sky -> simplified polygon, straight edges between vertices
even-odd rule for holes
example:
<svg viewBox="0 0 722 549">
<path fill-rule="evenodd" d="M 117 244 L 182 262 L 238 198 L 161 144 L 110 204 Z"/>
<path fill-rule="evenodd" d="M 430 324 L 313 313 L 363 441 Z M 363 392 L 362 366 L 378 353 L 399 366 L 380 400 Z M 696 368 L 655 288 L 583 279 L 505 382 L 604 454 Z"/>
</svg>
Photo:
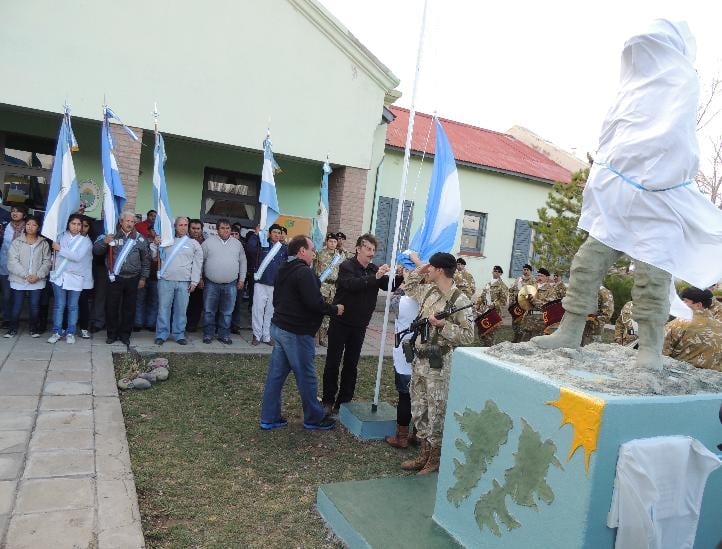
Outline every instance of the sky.
<svg viewBox="0 0 722 549">
<path fill-rule="evenodd" d="M 618 82 L 621 51 L 626 39 L 657 17 L 687 21 L 697 41 L 697 68 L 703 87 L 715 76 L 722 77 L 722 1 L 619 0 L 575 2 L 564 0 L 545 2 L 522 0 L 514 2 L 487 2 L 479 0 L 429 0 L 416 102 L 417 111 L 429 113 L 437 112 L 439 116 L 502 132 L 515 125 L 523 126 L 583 159 L 596 149 L 602 121 L 614 98 Z M 399 87 L 403 95 L 396 105 L 410 107 L 424 0 L 320 0 L 322 4 L 401 80 Z M 722 135 L 722 114 L 706 130 L 709 134 Z"/>
</svg>

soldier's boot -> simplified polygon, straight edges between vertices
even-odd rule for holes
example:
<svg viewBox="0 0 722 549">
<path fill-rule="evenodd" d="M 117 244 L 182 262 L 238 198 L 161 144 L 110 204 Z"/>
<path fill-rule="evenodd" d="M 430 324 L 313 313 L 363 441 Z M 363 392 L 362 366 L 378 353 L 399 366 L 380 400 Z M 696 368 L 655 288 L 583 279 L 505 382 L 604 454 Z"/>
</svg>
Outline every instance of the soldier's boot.
<svg viewBox="0 0 722 549">
<path fill-rule="evenodd" d="M 657 268 L 642 262 L 636 262 L 636 267 L 634 275 L 634 285 L 632 289 L 632 297 L 634 304 L 634 317 L 638 324 L 639 345 L 636 363 L 639 368 L 646 368 L 656 370 L 661 370 L 662 366 L 663 328 L 668 316 L 668 299 L 671 281 L 671 275 Z"/>
<path fill-rule="evenodd" d="M 621 252 L 611 248 L 589 236 L 576 253 L 572 261 L 569 284 L 566 295 L 562 302 L 565 312 L 559 327 L 552 335 L 534 337 L 531 341 L 543 349 L 569 348 L 579 348 L 588 314 L 597 310 L 598 306 L 598 294 L 600 286 L 610 266 L 621 256 Z"/>
<path fill-rule="evenodd" d="M 420 439 L 416 436 L 416 430 L 413 426 L 413 422 L 409 427 L 409 432 L 408 441 L 409 445 L 417 446 L 421 443 Z"/>
<path fill-rule="evenodd" d="M 395 448 L 404 449 L 408 447 L 409 443 L 409 427 L 397 424 L 396 429 L 395 435 L 391 436 L 386 436 L 384 439 L 386 443 Z"/>
<path fill-rule="evenodd" d="M 441 447 L 431 447 L 429 454 L 429 458 L 424 466 L 418 473 L 418 475 L 427 475 L 431 473 L 439 471 L 440 461 Z"/>
<path fill-rule="evenodd" d="M 403 470 L 412 471 L 419 471 L 424 468 L 429 458 L 430 450 L 430 446 L 425 439 L 421 439 L 421 447 L 418 456 L 414 459 L 410 459 L 402 462 L 401 467 Z"/>
</svg>

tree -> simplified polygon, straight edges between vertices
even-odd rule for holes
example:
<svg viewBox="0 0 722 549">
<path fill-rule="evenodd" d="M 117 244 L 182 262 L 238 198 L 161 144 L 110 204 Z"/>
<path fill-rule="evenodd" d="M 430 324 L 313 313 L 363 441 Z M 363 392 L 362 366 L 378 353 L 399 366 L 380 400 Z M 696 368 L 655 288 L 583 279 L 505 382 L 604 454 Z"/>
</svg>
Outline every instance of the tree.
<svg viewBox="0 0 722 549">
<path fill-rule="evenodd" d="M 588 233 L 577 228 L 582 206 L 582 194 L 589 172 L 589 168 L 572 173 L 572 179 L 570 183 L 556 182 L 549 193 L 545 207 L 538 209 L 538 215 L 539 221 L 533 224 L 534 233 L 533 244 L 534 255 L 531 262 L 536 269 L 543 267 L 554 273 L 565 276 L 569 274 L 572 258 L 586 238 Z"/>
<path fill-rule="evenodd" d="M 715 139 L 709 138 L 711 149 L 711 153 L 707 160 L 706 167 L 697 174 L 696 181 L 699 188 L 703 193 L 708 195 L 713 204 L 722 210 L 722 134 Z"/>
<path fill-rule="evenodd" d="M 696 178 L 699 189 L 709 197 L 712 203 L 722 209 L 722 134 L 715 137 L 709 134 L 716 131 L 710 124 L 715 120 L 722 110 L 720 106 L 720 99 L 722 95 L 722 80 L 716 76 L 709 80 L 707 84 L 703 86 L 702 99 L 698 108 L 696 124 L 698 135 L 709 143 L 709 153 L 703 146 L 703 155 L 702 164 Z"/>
</svg>

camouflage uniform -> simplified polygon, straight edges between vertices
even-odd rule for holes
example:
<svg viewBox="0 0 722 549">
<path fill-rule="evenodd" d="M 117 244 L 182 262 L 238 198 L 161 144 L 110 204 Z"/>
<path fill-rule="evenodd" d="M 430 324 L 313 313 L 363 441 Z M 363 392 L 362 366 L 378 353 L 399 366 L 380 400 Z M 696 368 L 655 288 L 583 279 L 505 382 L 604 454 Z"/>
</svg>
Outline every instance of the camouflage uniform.
<svg viewBox="0 0 722 549">
<path fill-rule="evenodd" d="M 467 271 L 459 271 L 457 270 L 454 275 L 454 281 L 457 287 L 471 300 L 476 291 L 475 281 L 472 274 Z"/>
<path fill-rule="evenodd" d="M 664 331 L 664 337 L 663 354 L 675 359 L 686 362 L 696 367 L 722 371 L 722 322 L 715 320 L 708 308 L 694 312 L 692 320 L 676 319 L 666 324 Z"/>
<path fill-rule="evenodd" d="M 453 348 L 462 345 L 471 345 L 474 340 L 473 312 L 469 307 L 446 319 L 446 323 L 441 330 L 431 327 L 427 344 L 422 344 L 417 339 L 416 346 L 417 355 L 412 363 L 412 378 L 410 387 L 412 415 L 418 438 L 427 440 L 431 447 L 439 448 L 441 444 Z M 417 268 L 409 274 L 404 287 L 406 295 L 416 300 L 420 307 L 420 317 L 426 318 L 447 308 L 447 304 L 457 292 L 458 294 L 453 304 L 454 309 L 472 303 L 453 283 L 447 294 L 443 294 L 435 285 L 423 283 L 423 276 Z M 429 359 L 423 356 L 428 346 L 435 340 L 442 349 L 443 368 L 435 369 L 430 367 Z"/>
<path fill-rule="evenodd" d="M 342 261 L 338 261 L 331 273 L 321 284 L 321 293 L 326 303 L 332 304 L 336 291 L 336 280 L 338 275 L 339 267 Z M 314 263 L 314 272 L 319 277 L 331 263 L 336 255 L 336 251 L 324 248 L 317 253 Z M 330 319 L 330 316 L 325 315 L 318 333 L 319 337 L 319 343 L 325 346 L 327 343 L 327 336 Z"/>
<path fill-rule="evenodd" d="M 509 290 L 500 277 L 488 283 L 477 300 L 475 308 L 478 313 L 484 313 L 489 307 L 493 307 L 502 317 L 507 306 L 507 302 Z M 493 346 L 496 342 L 496 327 L 484 335 L 480 334 L 480 338 L 481 346 L 486 347 Z"/>
<path fill-rule="evenodd" d="M 582 346 L 587 345 L 595 341 L 601 343 L 605 325 L 610 321 L 614 308 L 614 300 L 611 291 L 603 286 L 601 286 L 598 295 L 598 308 L 595 314 L 589 314 L 584 330 L 582 338 Z M 590 316 L 594 317 L 592 321 L 588 318 Z"/>
<path fill-rule="evenodd" d="M 531 285 L 536 287 L 536 281 L 531 275 L 527 277 L 522 276 L 516 279 L 514 283 L 509 290 L 509 307 L 516 305 L 518 302 L 518 293 L 523 286 Z M 518 319 L 512 321 L 512 327 L 514 336 L 512 341 L 517 342 L 521 341 L 523 335 L 522 326 L 522 321 L 523 317 L 519 317 Z"/>
<path fill-rule="evenodd" d="M 628 301 L 622 308 L 616 322 L 614 339 L 615 343 L 625 346 L 633 346 L 638 338 L 638 327 L 637 322 L 633 320 L 632 312 L 633 308 L 633 301 Z"/>
<path fill-rule="evenodd" d="M 566 286 L 561 282 L 556 283 L 548 283 L 537 285 L 537 293 L 533 301 L 533 308 L 525 313 L 521 320 L 520 326 L 522 333 L 521 341 L 528 341 L 533 337 L 543 335 L 544 331 L 544 324 L 542 308 L 546 303 L 563 298 L 566 294 Z"/>
<path fill-rule="evenodd" d="M 713 318 L 719 321 L 722 321 L 722 303 L 715 298 L 713 298 L 712 302 L 709 309 Z"/>
</svg>

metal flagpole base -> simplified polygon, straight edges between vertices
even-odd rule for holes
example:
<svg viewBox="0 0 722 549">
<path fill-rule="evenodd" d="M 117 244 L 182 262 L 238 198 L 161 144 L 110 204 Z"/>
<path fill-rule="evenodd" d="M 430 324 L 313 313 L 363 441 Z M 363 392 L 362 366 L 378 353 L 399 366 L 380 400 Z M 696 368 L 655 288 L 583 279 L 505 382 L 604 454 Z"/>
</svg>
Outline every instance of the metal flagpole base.
<svg viewBox="0 0 722 549">
<path fill-rule="evenodd" d="M 360 402 L 354 401 L 340 405 L 339 416 L 339 421 L 356 437 L 362 440 L 380 440 L 395 433 L 396 425 L 396 408 L 385 402 L 379 402 L 374 411 L 370 402 Z"/>
</svg>

